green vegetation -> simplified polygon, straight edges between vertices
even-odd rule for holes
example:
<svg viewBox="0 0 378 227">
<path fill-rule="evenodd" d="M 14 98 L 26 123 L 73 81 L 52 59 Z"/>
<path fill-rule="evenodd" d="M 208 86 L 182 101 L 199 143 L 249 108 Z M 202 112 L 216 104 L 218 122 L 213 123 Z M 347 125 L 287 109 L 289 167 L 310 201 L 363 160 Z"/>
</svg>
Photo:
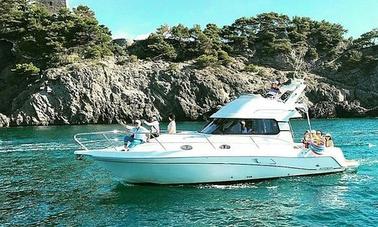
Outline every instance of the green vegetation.
<svg viewBox="0 0 378 227">
<path fill-rule="evenodd" d="M 378 44 L 378 28 L 376 28 L 369 32 L 362 34 L 360 38 L 356 39 L 353 43 L 353 46 L 357 48 L 365 48 L 375 46 Z"/>
<path fill-rule="evenodd" d="M 341 69 L 351 69 L 357 66 L 362 66 L 366 70 L 373 68 L 377 65 L 378 61 L 378 29 L 373 29 L 372 31 L 362 34 L 359 38 L 355 40 L 351 40 L 349 47 L 343 54 L 341 58 Z"/>
<path fill-rule="evenodd" d="M 364 34 L 356 40 L 343 38 L 346 31 L 341 25 L 323 21 L 315 21 L 305 17 L 296 17 L 290 18 L 285 15 L 274 13 L 266 13 L 251 17 L 244 17 L 237 19 L 234 23 L 220 28 L 214 24 L 207 24 L 203 29 L 198 25 L 189 28 L 181 24 L 171 27 L 164 25 L 160 27 L 146 39 L 136 41 L 131 45 L 127 46 L 126 42 L 112 42 L 109 29 L 98 23 L 93 12 L 87 6 L 79 6 L 71 11 L 63 8 L 56 14 L 51 13 L 43 6 L 27 0 L 1 0 L 0 5 L 0 39 L 12 43 L 15 59 L 14 71 L 31 75 L 48 68 L 60 66 L 88 59 L 97 59 L 113 55 L 117 57 L 119 64 L 124 64 L 128 61 L 133 63 L 140 59 L 179 62 L 193 60 L 198 67 L 205 67 L 217 65 L 229 66 L 235 57 L 242 57 L 250 63 L 244 70 L 256 72 L 256 65 L 266 64 L 276 68 L 276 62 L 269 60 L 276 59 L 289 59 L 289 65 L 296 68 L 306 64 L 321 65 L 328 62 L 338 64 L 342 70 L 357 64 L 373 65 L 378 62 L 377 50 L 378 28 Z"/>
<path fill-rule="evenodd" d="M 218 59 L 214 56 L 212 55 L 208 55 L 204 54 L 200 56 L 196 59 L 196 64 L 201 68 L 203 68 L 214 65 L 216 64 Z"/>
<path fill-rule="evenodd" d="M 245 66 L 244 70 L 248 72 L 257 73 L 259 72 L 259 68 L 255 65 L 253 64 L 249 64 Z"/>
<path fill-rule="evenodd" d="M 230 57 L 226 51 L 220 50 L 220 52 L 219 50 L 217 54 L 218 56 L 218 62 L 223 65 L 226 66 L 228 66 L 232 61 L 231 57 Z"/>
<path fill-rule="evenodd" d="M 178 72 L 179 70 L 179 65 L 176 63 L 171 63 L 168 67 L 168 71 L 173 72 Z"/>
<path fill-rule="evenodd" d="M 373 46 L 377 44 L 377 29 L 365 34 L 353 41 L 344 38 L 346 30 L 341 25 L 323 21 L 315 21 L 305 17 L 297 17 L 289 18 L 288 16 L 275 13 L 265 13 L 252 17 L 244 17 L 236 20 L 233 24 L 219 28 L 213 24 L 208 24 L 203 30 L 199 25 L 189 28 L 181 24 L 171 27 L 165 25 L 160 27 L 145 40 L 137 41 L 128 48 L 129 52 L 136 55 L 141 59 L 160 59 L 178 62 L 195 59 L 198 66 L 205 67 L 218 64 L 227 65 L 231 63 L 233 57 L 241 56 L 245 57 L 251 62 L 259 64 L 265 64 L 264 59 L 274 58 L 275 56 L 286 55 L 291 59 L 291 65 L 298 65 L 298 61 L 312 64 L 317 61 L 330 62 L 350 57 L 356 58 L 355 54 L 347 52 L 350 51 Z M 353 62 L 358 59 L 349 59 Z M 370 60 L 376 61 L 372 57 Z"/>
<path fill-rule="evenodd" d="M 40 69 L 31 63 L 25 63 L 21 64 L 16 64 L 14 69 L 12 69 L 12 71 L 18 74 L 27 76 L 34 75 L 38 74 L 40 71 Z"/>
<path fill-rule="evenodd" d="M 80 6 L 70 11 L 66 9 L 62 9 L 56 14 L 50 13 L 44 6 L 25 0 L 2 0 L 0 3 L 0 40 L 5 40 L 13 43 L 14 54 L 16 58 L 16 71 L 25 70 L 35 73 L 41 69 L 72 63 L 82 59 L 94 59 L 113 54 L 112 49 L 110 32 L 106 27 L 99 25 L 93 12 L 87 6 Z"/>
</svg>

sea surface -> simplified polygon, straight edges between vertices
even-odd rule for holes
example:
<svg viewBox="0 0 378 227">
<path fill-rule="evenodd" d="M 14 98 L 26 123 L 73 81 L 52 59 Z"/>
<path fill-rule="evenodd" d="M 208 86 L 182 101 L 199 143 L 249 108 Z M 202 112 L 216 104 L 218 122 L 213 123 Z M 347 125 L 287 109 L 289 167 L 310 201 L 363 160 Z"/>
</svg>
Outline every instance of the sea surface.
<svg viewBox="0 0 378 227">
<path fill-rule="evenodd" d="M 73 151 L 79 147 L 73 142 L 73 134 L 81 132 L 122 129 L 119 125 L 62 126 L 5 128 L 0 129 L 0 226 L 17 225 L 40 225 L 129 226 L 164 226 L 168 225 L 181 226 L 222 226 L 226 225 L 237 226 L 269 226 L 273 225 L 292 226 L 378 226 L 378 119 L 335 119 L 333 120 L 313 120 L 313 127 L 332 134 L 337 146 L 343 148 L 346 158 L 359 160 L 361 165 L 357 173 L 348 173 L 303 177 L 295 177 L 229 185 L 155 186 L 142 186 L 124 185 L 112 179 L 109 173 L 88 159 L 76 160 Z M 305 120 L 292 121 L 297 142 L 307 128 Z M 184 130 L 199 130 L 204 122 L 177 122 L 178 128 Z"/>
</svg>

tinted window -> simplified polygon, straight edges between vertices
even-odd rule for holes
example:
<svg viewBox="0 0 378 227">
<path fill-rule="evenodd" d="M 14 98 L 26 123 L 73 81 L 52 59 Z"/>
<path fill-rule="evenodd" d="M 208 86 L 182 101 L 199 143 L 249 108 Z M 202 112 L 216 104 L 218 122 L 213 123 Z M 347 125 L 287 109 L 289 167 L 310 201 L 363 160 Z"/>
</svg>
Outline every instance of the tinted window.
<svg viewBox="0 0 378 227">
<path fill-rule="evenodd" d="M 280 131 L 277 120 L 272 119 L 216 119 L 204 127 L 204 129 L 200 132 L 210 134 L 247 134 L 268 135 L 274 135 L 279 133 Z"/>
<path fill-rule="evenodd" d="M 269 135 L 278 134 L 280 130 L 279 129 L 278 123 L 276 120 L 272 119 L 253 119 L 252 122 L 252 127 L 253 133 L 251 134 L 262 134 Z"/>
<path fill-rule="evenodd" d="M 227 119 L 215 119 L 204 127 L 201 132 L 203 133 L 210 134 L 223 134 L 225 124 L 227 121 Z"/>
</svg>

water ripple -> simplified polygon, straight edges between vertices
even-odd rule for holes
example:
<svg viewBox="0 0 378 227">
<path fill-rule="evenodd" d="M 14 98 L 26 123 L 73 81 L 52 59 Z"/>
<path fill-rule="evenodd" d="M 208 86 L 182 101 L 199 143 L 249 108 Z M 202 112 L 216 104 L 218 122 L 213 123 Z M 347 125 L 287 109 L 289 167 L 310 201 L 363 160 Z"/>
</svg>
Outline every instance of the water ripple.
<svg viewBox="0 0 378 227">
<path fill-rule="evenodd" d="M 0 225 L 48 225 L 125 226 L 180 226 L 184 225 L 197 226 L 277 226 L 375 226 L 378 221 L 378 150 L 377 146 L 378 119 L 315 120 L 312 124 L 314 128 L 329 132 L 334 136 L 336 144 L 342 147 L 347 157 L 359 160 L 361 165 L 357 173 L 349 173 L 303 177 L 295 177 L 228 185 L 156 186 L 136 186 L 117 183 L 106 171 L 89 159 L 78 161 L 74 158 L 73 151 L 78 148 L 71 138 L 76 132 L 96 130 L 109 130 L 116 126 L 85 126 L 0 129 Z M 293 126 L 299 137 L 306 128 L 306 121 L 294 121 Z M 193 123 L 179 123 L 180 128 L 192 130 Z"/>
</svg>

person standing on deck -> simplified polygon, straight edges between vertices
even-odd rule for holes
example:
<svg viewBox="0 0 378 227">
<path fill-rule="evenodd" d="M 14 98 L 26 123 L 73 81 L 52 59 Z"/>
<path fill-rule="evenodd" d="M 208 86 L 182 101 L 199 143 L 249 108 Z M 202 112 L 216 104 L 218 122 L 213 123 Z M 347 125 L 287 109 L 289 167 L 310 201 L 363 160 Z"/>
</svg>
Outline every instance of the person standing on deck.
<svg viewBox="0 0 378 227">
<path fill-rule="evenodd" d="M 171 112 L 168 116 L 168 118 L 170 122 L 168 125 L 167 129 L 168 133 L 168 134 L 172 134 L 176 133 L 176 128 L 175 115 L 172 113 Z"/>
</svg>

